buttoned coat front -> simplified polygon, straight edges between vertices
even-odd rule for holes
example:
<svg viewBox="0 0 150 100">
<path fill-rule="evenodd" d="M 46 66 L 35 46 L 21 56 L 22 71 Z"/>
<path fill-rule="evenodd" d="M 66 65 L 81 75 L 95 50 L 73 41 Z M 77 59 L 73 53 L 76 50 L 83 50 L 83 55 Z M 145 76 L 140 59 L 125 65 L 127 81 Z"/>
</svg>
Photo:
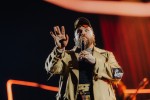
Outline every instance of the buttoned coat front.
<svg viewBox="0 0 150 100">
<path fill-rule="evenodd" d="M 76 100 L 77 96 L 78 82 L 79 80 L 78 55 L 79 54 L 74 51 L 68 51 L 66 50 L 61 53 L 55 47 L 48 57 L 45 64 L 45 68 L 47 72 L 53 75 L 56 74 L 60 74 L 59 89 L 59 91 L 56 97 L 57 100 Z M 101 49 L 94 47 L 93 54 L 96 60 L 96 62 L 94 66 L 94 70 L 90 70 L 93 71 L 93 90 L 94 100 L 116 100 L 114 91 L 112 85 L 112 84 L 114 81 L 118 81 L 119 82 L 122 77 L 123 73 L 122 69 L 121 68 L 118 64 L 114 56 L 111 52 Z M 62 86 L 65 86 L 65 88 L 64 92 L 62 92 Z M 113 70 L 116 69 L 117 69 L 117 71 Z M 86 65 L 85 68 L 86 70 Z"/>
</svg>

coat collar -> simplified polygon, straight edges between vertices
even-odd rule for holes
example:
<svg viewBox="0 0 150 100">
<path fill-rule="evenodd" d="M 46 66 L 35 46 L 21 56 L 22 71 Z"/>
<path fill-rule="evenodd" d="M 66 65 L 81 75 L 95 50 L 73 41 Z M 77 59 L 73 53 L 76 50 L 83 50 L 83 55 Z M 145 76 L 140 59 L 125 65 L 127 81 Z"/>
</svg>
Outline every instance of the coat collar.
<svg viewBox="0 0 150 100">
<path fill-rule="evenodd" d="M 103 49 L 98 48 L 94 46 L 93 51 L 93 56 L 97 58 L 97 56 L 98 58 L 100 53 L 102 55 L 106 57 L 108 56 L 106 55 L 108 51 L 107 51 Z M 69 50 L 75 52 L 76 54 L 77 59 L 78 57 L 78 53 L 82 51 L 75 46 L 72 50 Z"/>
</svg>

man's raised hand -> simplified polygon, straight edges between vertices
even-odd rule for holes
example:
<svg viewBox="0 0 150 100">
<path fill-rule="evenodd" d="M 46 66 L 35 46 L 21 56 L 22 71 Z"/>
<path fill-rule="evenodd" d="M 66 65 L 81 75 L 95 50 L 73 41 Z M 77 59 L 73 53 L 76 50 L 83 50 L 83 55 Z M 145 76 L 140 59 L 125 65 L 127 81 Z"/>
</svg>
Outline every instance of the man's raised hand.
<svg viewBox="0 0 150 100">
<path fill-rule="evenodd" d="M 69 39 L 69 37 L 66 33 L 65 35 L 65 30 L 64 26 L 61 26 L 61 31 L 59 27 L 60 26 L 55 26 L 54 28 L 54 32 L 51 31 L 50 33 L 51 35 L 54 39 L 56 46 L 57 44 L 58 49 L 62 49 L 67 46 Z"/>
</svg>

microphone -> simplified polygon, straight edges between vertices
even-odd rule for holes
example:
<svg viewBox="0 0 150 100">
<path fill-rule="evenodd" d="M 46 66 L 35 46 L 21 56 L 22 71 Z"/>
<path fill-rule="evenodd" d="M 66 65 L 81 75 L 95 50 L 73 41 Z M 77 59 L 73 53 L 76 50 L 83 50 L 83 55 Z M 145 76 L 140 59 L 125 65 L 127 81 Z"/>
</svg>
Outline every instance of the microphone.
<svg viewBox="0 0 150 100">
<path fill-rule="evenodd" d="M 81 38 L 81 50 L 82 52 L 85 48 L 84 42 Z"/>
<path fill-rule="evenodd" d="M 84 40 L 83 42 L 82 37 L 80 37 L 80 48 L 81 52 L 80 50 L 81 53 L 85 48 L 83 47 L 85 47 Z M 83 60 L 82 57 L 79 57 L 79 61 L 82 61 Z"/>
<path fill-rule="evenodd" d="M 82 52 L 85 48 L 83 47 L 85 47 L 84 42 L 82 38 L 82 32 L 79 32 L 80 45 L 80 48 Z"/>
</svg>

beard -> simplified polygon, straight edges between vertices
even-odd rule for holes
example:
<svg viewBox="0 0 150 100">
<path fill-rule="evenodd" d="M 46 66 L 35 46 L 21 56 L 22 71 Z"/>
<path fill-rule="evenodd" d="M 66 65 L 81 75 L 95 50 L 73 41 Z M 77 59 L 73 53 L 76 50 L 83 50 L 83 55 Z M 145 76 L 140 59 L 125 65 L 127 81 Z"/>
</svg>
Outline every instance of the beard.
<svg viewBox="0 0 150 100">
<path fill-rule="evenodd" d="M 84 50 L 88 48 L 93 44 L 95 44 L 95 37 L 89 38 L 83 37 L 81 38 L 77 41 L 75 43 L 76 46 L 81 49 Z"/>
<path fill-rule="evenodd" d="M 90 39 L 85 38 L 84 40 L 83 38 L 84 48 L 85 49 L 89 48 L 93 43 L 94 45 L 95 39 L 93 38 L 88 38 Z"/>
</svg>

